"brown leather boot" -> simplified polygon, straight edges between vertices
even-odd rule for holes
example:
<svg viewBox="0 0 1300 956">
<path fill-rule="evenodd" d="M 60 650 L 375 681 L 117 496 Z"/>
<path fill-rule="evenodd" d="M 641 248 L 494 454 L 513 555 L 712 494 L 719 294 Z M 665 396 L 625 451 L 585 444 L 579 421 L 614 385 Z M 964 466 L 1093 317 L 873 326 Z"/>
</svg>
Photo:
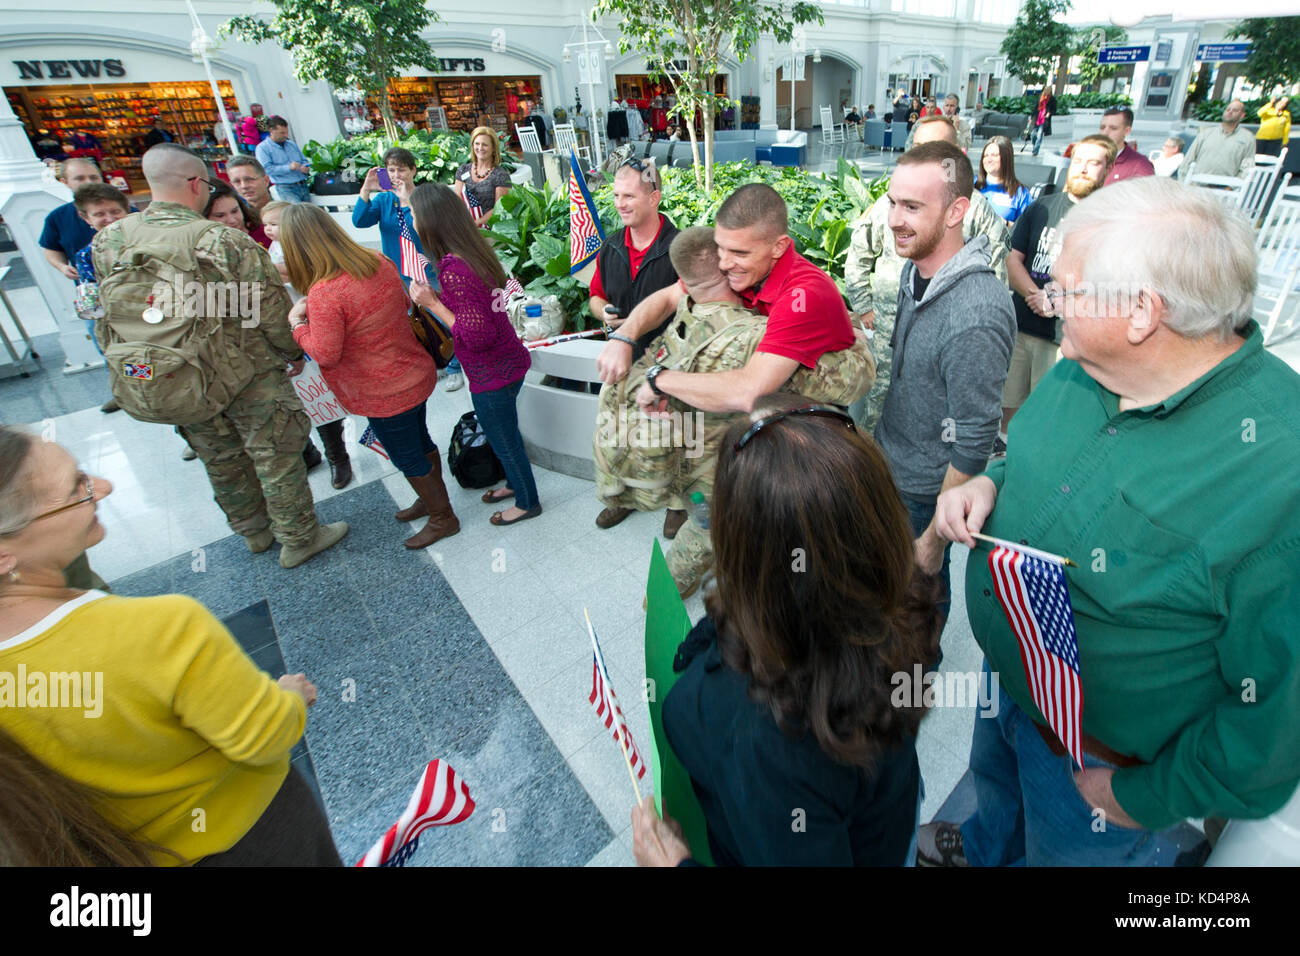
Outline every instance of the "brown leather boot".
<svg viewBox="0 0 1300 956">
<path fill-rule="evenodd" d="M 395 519 L 400 522 L 410 522 L 422 517 L 428 516 L 429 512 L 425 502 L 422 498 L 418 498 L 413 504 L 396 512 Z M 441 476 L 441 469 L 440 452 L 436 447 L 433 451 L 427 452 L 425 456 L 431 465 L 434 472 Z"/>
<path fill-rule="evenodd" d="M 426 548 L 441 539 L 459 533 L 460 524 L 451 505 L 440 471 L 434 470 L 425 476 L 407 479 L 426 506 L 429 517 L 424 527 L 415 535 L 403 541 L 406 548 L 414 550 Z"/>
</svg>

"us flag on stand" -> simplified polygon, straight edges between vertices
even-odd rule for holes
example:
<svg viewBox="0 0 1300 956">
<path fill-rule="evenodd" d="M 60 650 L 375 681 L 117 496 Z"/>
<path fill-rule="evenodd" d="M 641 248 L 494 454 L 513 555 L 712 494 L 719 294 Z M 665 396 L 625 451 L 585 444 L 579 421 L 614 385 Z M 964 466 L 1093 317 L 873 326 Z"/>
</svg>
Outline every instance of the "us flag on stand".
<svg viewBox="0 0 1300 956">
<path fill-rule="evenodd" d="M 396 206 L 399 222 L 400 272 L 404 277 L 427 281 L 426 268 L 431 264 L 425 255 L 417 249 L 415 236 L 406 213 L 400 206 Z"/>
<path fill-rule="evenodd" d="M 580 165 L 575 153 L 571 151 L 569 187 L 570 213 L 571 274 L 585 267 L 598 252 L 605 238 L 598 214 L 586 186 L 585 179 L 580 173 Z"/>
<path fill-rule="evenodd" d="M 406 809 L 398 820 L 355 866 L 364 867 L 403 866 L 417 848 L 419 835 L 430 827 L 456 824 L 468 819 L 476 807 L 464 782 L 458 779 L 452 767 L 435 758 L 428 763 Z"/>
<path fill-rule="evenodd" d="M 1064 570 L 1058 564 L 1000 545 L 991 552 L 989 560 L 995 591 L 1017 639 L 1031 694 L 1042 715 L 1081 769 L 1083 755 L 1081 721 L 1082 700 L 1078 643 Z"/>
<path fill-rule="evenodd" d="M 633 741 L 609 680 L 598 641 L 593 628 L 588 620 L 589 632 L 593 646 L 593 669 L 592 688 L 589 699 L 598 717 L 603 719 L 604 726 L 611 731 L 614 740 L 630 764 L 638 780 L 645 776 L 646 767 Z"/>
</svg>

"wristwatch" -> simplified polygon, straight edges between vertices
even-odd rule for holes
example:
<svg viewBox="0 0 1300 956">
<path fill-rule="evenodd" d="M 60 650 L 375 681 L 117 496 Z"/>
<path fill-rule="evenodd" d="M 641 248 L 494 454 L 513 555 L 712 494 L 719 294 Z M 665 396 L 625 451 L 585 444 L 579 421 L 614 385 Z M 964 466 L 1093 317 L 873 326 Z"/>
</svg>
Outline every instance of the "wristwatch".
<svg viewBox="0 0 1300 956">
<path fill-rule="evenodd" d="M 666 393 L 661 390 L 657 385 L 657 377 L 665 368 L 661 365 L 656 364 L 649 368 L 646 375 L 646 381 L 656 395 L 662 397 L 667 397 Z"/>
<path fill-rule="evenodd" d="M 612 341 L 618 341 L 627 344 L 635 349 L 637 344 L 635 340 L 633 340 L 626 336 L 616 333 L 612 333 L 607 336 L 607 338 Z"/>
</svg>

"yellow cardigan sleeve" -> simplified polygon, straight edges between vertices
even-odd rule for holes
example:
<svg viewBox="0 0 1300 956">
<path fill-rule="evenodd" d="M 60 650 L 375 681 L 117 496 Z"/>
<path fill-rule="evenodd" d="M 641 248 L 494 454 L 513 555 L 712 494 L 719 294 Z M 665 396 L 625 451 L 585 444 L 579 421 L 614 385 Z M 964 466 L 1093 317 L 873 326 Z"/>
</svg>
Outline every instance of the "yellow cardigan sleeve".
<svg viewBox="0 0 1300 956">
<path fill-rule="evenodd" d="M 170 668 L 174 668 L 173 710 L 182 724 L 208 741 L 230 761 L 254 765 L 268 765 L 284 757 L 305 732 L 306 704 L 299 694 L 279 688 L 278 683 L 254 664 L 223 624 L 198 602 L 177 596 L 185 613 L 178 617 Z"/>
</svg>

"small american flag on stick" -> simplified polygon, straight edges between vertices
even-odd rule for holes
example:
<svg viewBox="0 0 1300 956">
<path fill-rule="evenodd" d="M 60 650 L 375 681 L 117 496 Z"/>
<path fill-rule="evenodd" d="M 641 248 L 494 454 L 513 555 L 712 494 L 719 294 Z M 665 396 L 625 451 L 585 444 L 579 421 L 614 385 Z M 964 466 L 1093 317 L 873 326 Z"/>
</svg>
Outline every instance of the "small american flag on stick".
<svg viewBox="0 0 1300 956">
<path fill-rule="evenodd" d="M 593 682 L 589 701 L 619 747 L 629 771 L 639 805 L 641 796 L 637 781 L 645 775 L 646 767 L 632 739 L 609 679 L 597 638 L 589 616 L 584 608 L 593 649 Z"/>
<path fill-rule="evenodd" d="M 359 444 L 369 448 L 389 461 L 389 456 L 386 452 L 382 444 L 379 440 L 372 426 L 368 425 L 362 434 L 359 440 Z"/>
<path fill-rule="evenodd" d="M 418 836 L 429 827 L 457 824 L 469 818 L 476 807 L 463 780 L 459 780 L 451 766 L 435 758 L 428 763 L 403 815 L 355 866 L 362 867 L 403 866 L 418 845 Z"/>
<path fill-rule="evenodd" d="M 1078 643 L 1067 584 L 1061 564 L 1000 544 L 990 553 L 989 562 L 995 591 L 1017 639 L 1031 694 L 1044 718 L 1081 769 L 1083 755 L 1081 722 L 1082 700 Z"/>
<path fill-rule="evenodd" d="M 417 241 L 408 217 L 400 205 L 396 206 L 399 222 L 400 272 L 404 277 L 427 281 L 426 269 L 431 263 L 416 245 Z"/>
</svg>

